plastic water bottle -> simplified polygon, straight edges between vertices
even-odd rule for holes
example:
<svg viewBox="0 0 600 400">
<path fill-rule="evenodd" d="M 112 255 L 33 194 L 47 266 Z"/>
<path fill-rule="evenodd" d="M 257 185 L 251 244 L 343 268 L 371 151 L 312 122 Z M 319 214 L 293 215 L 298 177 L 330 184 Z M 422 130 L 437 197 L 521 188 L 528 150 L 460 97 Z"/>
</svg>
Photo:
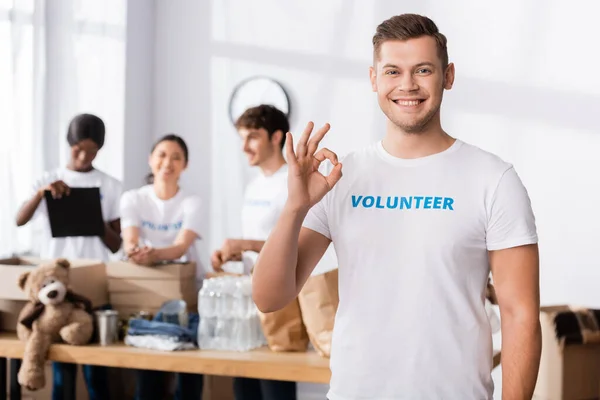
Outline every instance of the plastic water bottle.
<svg viewBox="0 0 600 400">
<path fill-rule="evenodd" d="M 239 351 L 244 351 L 263 346 L 266 342 L 262 330 L 256 307 L 252 299 L 251 276 L 232 277 L 226 276 L 206 279 L 198 295 L 200 322 L 198 330 L 198 341 L 200 348 Z"/>
</svg>

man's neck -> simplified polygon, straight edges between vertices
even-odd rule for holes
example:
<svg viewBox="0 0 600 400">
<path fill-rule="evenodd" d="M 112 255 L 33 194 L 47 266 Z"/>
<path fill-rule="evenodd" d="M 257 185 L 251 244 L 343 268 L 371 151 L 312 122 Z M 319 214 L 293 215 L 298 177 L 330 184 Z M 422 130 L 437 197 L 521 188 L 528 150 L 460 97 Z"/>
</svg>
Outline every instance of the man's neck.
<svg viewBox="0 0 600 400">
<path fill-rule="evenodd" d="M 154 191 L 157 197 L 162 200 L 167 200 L 172 198 L 176 195 L 179 190 L 179 186 L 177 182 L 162 182 L 158 181 L 153 184 Z"/>
<path fill-rule="evenodd" d="M 390 121 L 388 119 L 386 134 L 383 140 L 383 148 L 390 154 L 395 157 L 406 159 L 412 159 L 424 157 L 439 153 L 448 149 L 456 140 L 448 135 L 441 127 L 439 123 L 434 123 L 423 131 L 418 133 L 408 133 L 403 131 Z"/>
<path fill-rule="evenodd" d="M 265 176 L 270 176 L 276 173 L 286 162 L 281 153 L 274 156 L 260 164 L 259 167 Z"/>
</svg>

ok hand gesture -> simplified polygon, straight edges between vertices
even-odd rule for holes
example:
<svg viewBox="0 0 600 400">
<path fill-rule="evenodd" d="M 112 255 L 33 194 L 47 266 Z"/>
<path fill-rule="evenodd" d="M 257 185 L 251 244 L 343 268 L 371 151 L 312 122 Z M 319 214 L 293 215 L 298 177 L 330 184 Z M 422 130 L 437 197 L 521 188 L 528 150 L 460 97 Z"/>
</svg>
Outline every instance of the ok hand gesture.
<svg viewBox="0 0 600 400">
<path fill-rule="evenodd" d="M 325 148 L 316 152 L 320 142 L 329 130 L 331 125 L 326 124 L 310 137 L 315 124 L 309 122 L 300 138 L 295 153 L 293 146 L 293 140 L 291 134 L 287 132 L 286 141 L 286 154 L 289 165 L 288 180 L 288 204 L 293 210 L 307 211 L 324 197 L 342 177 L 342 164 L 338 162 L 337 154 Z M 327 177 L 318 171 L 319 166 L 326 158 L 335 166 Z"/>
</svg>

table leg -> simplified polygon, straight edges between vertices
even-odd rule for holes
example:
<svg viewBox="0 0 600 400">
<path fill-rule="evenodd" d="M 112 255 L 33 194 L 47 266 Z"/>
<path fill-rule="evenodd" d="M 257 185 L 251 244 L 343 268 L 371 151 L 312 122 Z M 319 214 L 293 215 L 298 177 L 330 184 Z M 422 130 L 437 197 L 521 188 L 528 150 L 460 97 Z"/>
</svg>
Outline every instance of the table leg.
<svg viewBox="0 0 600 400">
<path fill-rule="evenodd" d="M 78 366 L 75 364 L 73 368 L 63 368 L 62 371 L 63 384 L 64 386 L 63 400 L 75 400 L 76 395 L 75 391 L 76 377 Z"/>
<path fill-rule="evenodd" d="M 7 390 L 7 359 L 5 358 L 0 358 L 0 400 L 6 400 Z"/>
<path fill-rule="evenodd" d="M 21 366 L 21 359 L 11 359 L 10 362 L 10 400 L 21 400 L 21 386 L 18 381 L 18 373 Z"/>
</svg>

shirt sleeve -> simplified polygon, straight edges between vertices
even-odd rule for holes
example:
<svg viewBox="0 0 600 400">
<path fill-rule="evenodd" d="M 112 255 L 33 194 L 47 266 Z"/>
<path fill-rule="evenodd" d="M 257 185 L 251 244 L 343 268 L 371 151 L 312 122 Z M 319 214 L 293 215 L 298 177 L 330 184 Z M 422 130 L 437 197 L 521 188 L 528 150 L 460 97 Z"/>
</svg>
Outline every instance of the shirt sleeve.
<svg viewBox="0 0 600 400">
<path fill-rule="evenodd" d="M 120 203 L 122 198 L 122 183 L 117 181 L 114 183 L 112 197 L 113 198 L 112 203 L 108 206 L 107 215 L 107 221 L 109 222 L 120 219 L 121 215 L 121 207 Z"/>
<path fill-rule="evenodd" d="M 319 233 L 331 240 L 332 240 L 328 216 L 328 211 L 331 197 L 336 189 L 335 187 L 334 189 L 328 192 L 319 203 L 315 204 L 309 211 L 303 223 L 303 227 L 310 229 Z M 323 175 L 328 176 L 334 166 L 327 160 L 319 166 L 319 170 Z M 340 156 L 340 161 L 343 159 Z"/>
<path fill-rule="evenodd" d="M 329 192 L 321 201 L 313 206 L 309 211 L 303 222 L 303 227 L 310 229 L 319 233 L 331 240 L 331 236 L 327 212 L 327 205 L 331 192 Z"/>
<path fill-rule="evenodd" d="M 36 180 L 32 186 L 27 198 L 23 202 L 27 201 L 33 197 L 41 189 L 47 186 L 55 181 L 59 180 L 58 174 L 53 171 L 51 172 L 45 172 L 40 178 Z M 41 216 L 48 216 L 45 197 L 42 198 L 31 219 L 34 220 Z"/>
<path fill-rule="evenodd" d="M 512 166 L 502 176 L 490 203 L 486 239 L 487 249 L 491 251 L 509 248 L 524 245 L 537 243 L 538 239 L 535 218 L 528 193 L 521 180 Z"/>
<path fill-rule="evenodd" d="M 191 231 L 195 233 L 199 237 L 201 237 L 202 227 L 202 221 L 201 208 L 202 204 L 201 199 L 197 196 L 191 196 L 186 199 L 183 205 L 184 209 L 184 214 L 183 218 L 182 229 Z"/>
<path fill-rule="evenodd" d="M 125 229 L 129 227 L 140 227 L 140 216 L 138 211 L 139 209 L 139 205 L 137 199 L 137 193 L 134 191 L 129 191 L 120 196 L 119 207 L 120 221 L 121 229 Z"/>
</svg>

